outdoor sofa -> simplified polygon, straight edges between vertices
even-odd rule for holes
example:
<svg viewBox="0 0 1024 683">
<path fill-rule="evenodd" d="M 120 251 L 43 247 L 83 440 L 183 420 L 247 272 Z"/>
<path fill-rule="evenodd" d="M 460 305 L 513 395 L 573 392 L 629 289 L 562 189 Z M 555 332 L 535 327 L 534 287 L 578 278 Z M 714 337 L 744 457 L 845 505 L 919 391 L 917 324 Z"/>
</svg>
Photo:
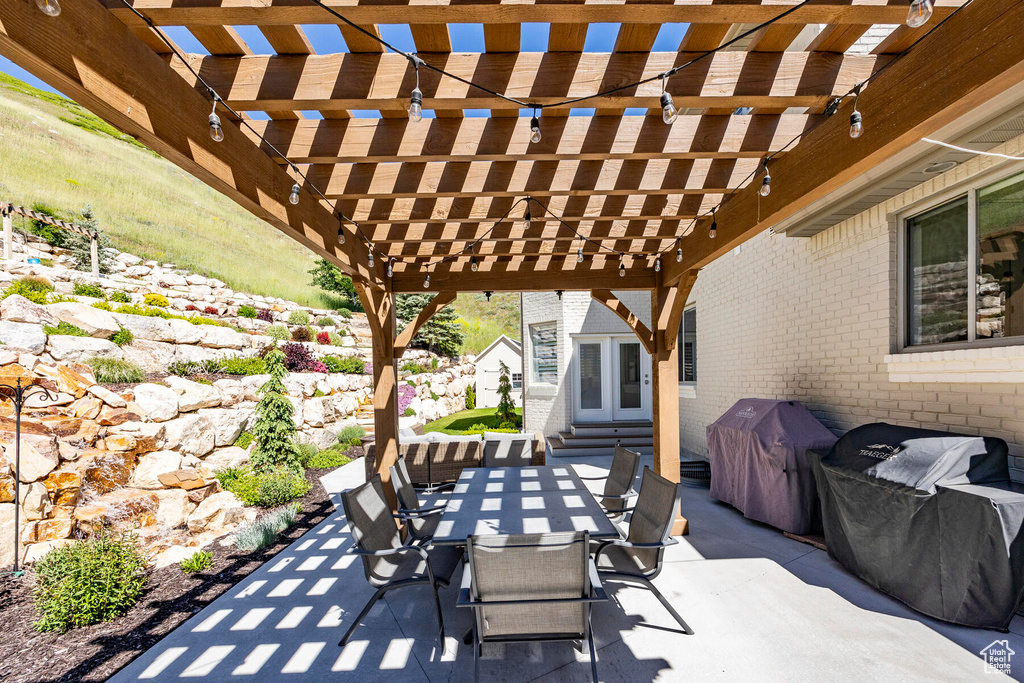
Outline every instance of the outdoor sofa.
<svg viewBox="0 0 1024 683">
<path fill-rule="evenodd" d="M 546 461 L 546 442 L 542 434 L 514 434 L 487 432 L 482 435 L 448 435 L 438 432 L 430 432 L 420 436 L 405 430 L 399 437 L 399 458 L 405 458 L 410 478 L 414 484 L 435 484 L 455 482 L 465 467 L 482 467 L 485 460 L 492 461 L 495 454 L 507 454 L 510 450 L 521 451 L 523 457 L 515 460 L 516 464 L 528 464 L 541 467 Z M 367 480 L 371 479 L 375 473 L 375 445 L 371 443 L 366 446 L 364 462 Z"/>
</svg>

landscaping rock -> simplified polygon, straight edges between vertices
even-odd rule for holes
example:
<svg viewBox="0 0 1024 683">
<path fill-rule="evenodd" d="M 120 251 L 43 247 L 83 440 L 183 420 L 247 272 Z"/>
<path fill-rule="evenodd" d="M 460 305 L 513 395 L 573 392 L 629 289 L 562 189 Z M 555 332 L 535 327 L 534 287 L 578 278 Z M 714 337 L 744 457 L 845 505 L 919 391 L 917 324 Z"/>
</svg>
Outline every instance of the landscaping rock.
<svg viewBox="0 0 1024 683">
<path fill-rule="evenodd" d="M 30 484 L 22 489 L 22 508 L 25 520 L 38 520 L 45 519 L 49 514 L 53 508 L 48 492 L 43 483 L 37 481 Z"/>
<path fill-rule="evenodd" d="M 81 473 L 71 470 L 51 472 L 42 482 L 48 493 L 53 504 L 60 506 L 72 506 L 77 503 L 82 483 Z"/>
<path fill-rule="evenodd" d="M 135 401 L 145 412 L 147 417 L 154 422 L 162 422 L 176 418 L 179 411 L 179 400 L 178 393 L 171 388 L 156 384 L 146 383 L 137 385 L 134 389 Z"/>
<path fill-rule="evenodd" d="M 99 425 L 106 426 L 114 426 L 123 424 L 130 421 L 138 421 L 142 419 L 139 414 L 125 408 L 116 408 L 104 405 L 101 409 L 99 416 L 95 419 Z"/>
<path fill-rule="evenodd" d="M 94 385 L 95 381 L 74 370 L 66 365 L 55 365 L 37 364 L 34 370 L 39 375 L 52 379 L 56 384 L 58 391 L 66 393 L 78 398 L 83 398 L 90 387 Z"/>
<path fill-rule="evenodd" d="M 210 471 L 215 473 L 230 468 L 240 467 L 248 463 L 249 459 L 249 453 L 244 449 L 234 446 L 227 446 L 229 447 L 219 448 L 209 455 L 204 458 L 203 463 Z"/>
<path fill-rule="evenodd" d="M 88 393 L 110 406 L 123 408 L 127 406 L 125 399 L 113 392 L 99 385 L 94 384 L 87 389 Z"/>
<path fill-rule="evenodd" d="M 220 394 L 221 406 L 232 406 L 237 404 L 245 399 L 245 390 L 241 381 L 232 379 L 222 379 L 214 382 L 214 386 Z"/>
<path fill-rule="evenodd" d="M 124 274 L 130 277 L 141 277 L 149 274 L 152 270 L 149 266 L 143 265 L 135 265 L 127 268 Z"/>
<path fill-rule="evenodd" d="M 4 543 L 0 543 L 0 567 L 5 567 L 13 565 L 15 554 L 14 555 L 13 543 L 9 540 L 15 537 L 14 519 L 15 515 L 15 503 L 4 503 L 0 505 L 0 538 L 4 539 Z"/>
<path fill-rule="evenodd" d="M 300 443 L 307 443 L 316 446 L 319 450 L 323 450 L 332 446 L 337 442 L 337 436 L 336 432 L 330 429 L 312 428 L 307 428 L 297 434 L 296 440 Z"/>
<path fill-rule="evenodd" d="M 215 445 L 215 436 L 212 425 L 208 419 L 199 415 L 187 415 L 165 422 L 165 449 L 176 450 L 183 454 L 201 456 L 211 452 Z"/>
<path fill-rule="evenodd" d="M 197 411 L 199 415 L 209 420 L 212 426 L 215 438 L 215 447 L 230 446 L 239 436 L 249 416 L 245 411 L 230 409 L 215 409 L 210 408 Z"/>
<path fill-rule="evenodd" d="M 159 553 L 153 558 L 152 563 L 154 569 L 160 569 L 167 566 L 176 565 L 189 558 L 199 551 L 199 547 L 191 546 L 172 545 Z"/>
<path fill-rule="evenodd" d="M 142 339 L 136 339 L 132 344 L 121 347 L 124 359 L 139 365 L 145 372 L 150 373 L 164 372 L 167 368 L 176 358 L 176 348 L 174 344 Z"/>
<path fill-rule="evenodd" d="M 14 322 L 6 320 L 0 320 L 0 341 L 8 351 L 24 351 L 34 354 L 42 354 L 46 348 L 47 336 L 40 325 Z"/>
<path fill-rule="evenodd" d="M 240 349 L 251 346 L 248 340 L 248 335 L 243 335 L 229 328 L 209 325 L 203 325 L 200 344 L 207 347 L 216 348 Z"/>
<path fill-rule="evenodd" d="M 56 540 L 34 543 L 25 547 L 21 561 L 27 565 L 33 564 L 41 560 L 53 550 L 73 544 L 74 540 L 66 538 Z"/>
<path fill-rule="evenodd" d="M 84 397 L 74 402 L 70 407 L 76 418 L 81 418 L 87 420 L 93 420 L 98 417 L 100 410 L 104 403 L 99 399 L 90 395 L 89 397 Z"/>
<path fill-rule="evenodd" d="M 184 527 L 189 514 L 195 510 L 197 503 L 190 500 L 188 491 L 178 488 L 172 489 L 163 489 L 156 491 L 159 501 L 157 513 L 157 523 L 162 526 L 170 528 Z"/>
<path fill-rule="evenodd" d="M 61 321 L 68 323 L 80 328 L 95 338 L 106 339 L 119 331 L 120 327 L 111 314 L 103 310 L 95 308 L 87 304 L 70 302 L 52 304 L 46 307 Z"/>
<path fill-rule="evenodd" d="M 225 491 L 206 498 L 189 516 L 187 522 L 187 528 L 192 534 L 210 531 L 222 531 L 229 525 L 238 523 L 244 516 L 244 509 L 241 502 L 233 493 Z"/>
<path fill-rule="evenodd" d="M 0 316 L 4 321 L 18 323 L 27 323 L 41 325 L 54 325 L 58 324 L 58 318 L 48 310 L 47 306 L 34 303 L 19 295 L 13 294 L 0 301 Z"/>
<path fill-rule="evenodd" d="M 14 502 L 15 490 L 15 482 L 13 474 L 7 471 L 0 472 L 0 503 Z M 5 462 L 3 465 L 4 470 L 8 469 Z"/>
<path fill-rule="evenodd" d="M 89 337 L 79 337 L 60 335 L 51 335 L 49 339 L 46 349 L 55 360 L 67 362 L 83 361 L 93 357 L 123 359 L 122 349 L 108 340 Z"/>
<path fill-rule="evenodd" d="M 93 448 L 84 450 L 74 466 L 82 479 L 82 487 L 89 494 L 104 494 L 124 486 L 129 482 L 135 463 L 135 454 L 128 452 L 107 451 L 103 449 Z"/>
<path fill-rule="evenodd" d="M 286 391 L 290 396 L 299 397 L 308 397 L 312 396 L 315 390 L 315 386 L 320 376 L 314 373 L 290 373 L 284 377 L 283 381 Z"/>
<path fill-rule="evenodd" d="M 241 381 L 244 389 L 244 399 L 248 401 L 258 401 L 259 397 L 258 393 L 258 389 L 272 377 L 268 374 L 261 374 L 259 375 L 252 375 L 244 377 Z"/>
<path fill-rule="evenodd" d="M 178 407 L 181 412 L 189 412 L 204 408 L 220 406 L 220 392 L 214 386 L 199 383 L 173 376 L 169 376 L 164 380 L 178 395 Z"/>
<path fill-rule="evenodd" d="M 164 485 L 158 476 L 178 470 L 182 459 L 180 454 L 173 451 L 157 451 L 140 457 L 131 478 L 131 485 L 138 488 L 147 489 L 161 489 Z"/>
<path fill-rule="evenodd" d="M 186 362 L 201 363 L 210 360 L 222 358 L 226 355 L 223 350 L 211 349 L 202 346 L 184 345 L 177 345 L 175 348 L 175 362 Z"/>
<path fill-rule="evenodd" d="M 0 349 L 0 366 L 8 365 L 13 363 L 17 363 L 19 359 L 18 354 L 12 351 L 4 349 Z"/>
<path fill-rule="evenodd" d="M 211 485 L 210 483 L 202 473 L 196 467 L 184 467 L 177 470 L 159 475 L 159 479 L 162 484 L 169 488 L 179 488 L 188 491 Z M 184 463 L 185 458 L 181 459 Z"/>
<path fill-rule="evenodd" d="M 21 482 L 26 483 L 37 481 L 45 477 L 57 467 L 59 460 L 59 451 L 55 438 L 51 436 L 38 434 L 26 434 L 23 430 L 21 439 L 20 468 L 18 474 Z M 15 434 L 11 433 L 0 433 L 5 459 L 12 469 L 16 459 L 15 446 Z"/>
<path fill-rule="evenodd" d="M 203 334 L 200 327 L 186 321 L 178 319 L 169 319 L 168 323 L 173 342 L 177 344 L 198 344 Z"/>
<path fill-rule="evenodd" d="M 128 314 L 112 313 L 114 320 L 123 327 L 131 331 L 136 340 L 146 340 L 160 342 L 172 342 L 175 338 L 168 320 L 159 317 Z"/>
<path fill-rule="evenodd" d="M 86 530 L 95 532 L 106 526 L 118 531 L 138 526 L 148 526 L 156 523 L 156 516 L 159 505 L 159 498 L 154 492 L 134 489 L 122 488 L 102 495 L 88 504 L 76 508 L 75 513 L 79 526 Z"/>
<path fill-rule="evenodd" d="M 326 423 L 334 421 L 335 415 L 333 398 L 329 396 L 311 398 L 305 401 L 302 406 L 302 410 L 303 422 L 313 427 L 323 427 Z"/>
</svg>

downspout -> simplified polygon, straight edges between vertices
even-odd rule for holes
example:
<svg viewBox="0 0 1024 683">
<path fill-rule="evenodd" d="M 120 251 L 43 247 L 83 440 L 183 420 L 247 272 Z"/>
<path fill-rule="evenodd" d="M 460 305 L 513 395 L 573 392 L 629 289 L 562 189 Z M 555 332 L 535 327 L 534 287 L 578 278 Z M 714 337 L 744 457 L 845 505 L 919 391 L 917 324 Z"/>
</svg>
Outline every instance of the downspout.
<svg viewBox="0 0 1024 683">
<path fill-rule="evenodd" d="M 520 372 L 521 376 L 521 398 L 522 420 L 522 427 L 525 434 L 526 416 L 526 410 L 525 391 L 527 383 L 525 369 L 525 353 L 526 349 L 525 338 L 525 329 L 523 311 L 523 293 L 520 291 L 520 312 L 521 362 Z"/>
</svg>

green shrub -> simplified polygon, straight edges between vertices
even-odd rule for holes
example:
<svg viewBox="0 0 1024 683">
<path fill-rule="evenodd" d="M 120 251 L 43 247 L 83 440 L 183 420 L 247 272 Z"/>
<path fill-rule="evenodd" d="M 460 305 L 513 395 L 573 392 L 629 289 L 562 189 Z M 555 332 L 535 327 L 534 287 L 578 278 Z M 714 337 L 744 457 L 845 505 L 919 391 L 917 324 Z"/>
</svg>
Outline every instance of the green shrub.
<svg viewBox="0 0 1024 683">
<path fill-rule="evenodd" d="M 265 334 L 277 341 L 286 341 L 291 338 L 291 334 L 287 326 L 278 323 L 270 326 L 265 330 Z"/>
<path fill-rule="evenodd" d="M 252 433 L 248 431 L 241 432 L 232 445 L 244 449 L 248 449 L 254 438 Z"/>
<path fill-rule="evenodd" d="M 297 502 L 278 509 L 271 511 L 256 521 L 240 525 L 235 531 L 235 547 L 240 550 L 250 552 L 259 550 L 273 543 L 279 533 L 294 525 L 301 507 Z"/>
<path fill-rule="evenodd" d="M 306 325 L 310 322 L 309 314 L 303 310 L 294 310 L 289 313 L 288 320 L 289 324 L 294 325 Z"/>
<path fill-rule="evenodd" d="M 121 327 L 119 331 L 109 337 L 109 340 L 119 346 L 123 346 L 132 343 L 134 339 L 133 333 L 127 328 Z"/>
<path fill-rule="evenodd" d="M 343 334 L 333 331 L 328 333 L 328 340 L 330 345 L 335 346 L 343 346 Z"/>
<path fill-rule="evenodd" d="M 311 333 L 308 327 L 296 327 L 291 334 L 291 340 L 298 342 L 309 342 L 313 341 L 314 337 Z"/>
<path fill-rule="evenodd" d="M 404 415 L 406 417 L 415 417 L 416 415 L 416 411 L 410 407 L 411 408 L 406 408 Z"/>
<path fill-rule="evenodd" d="M 238 317 L 242 317 L 251 319 L 255 319 L 257 315 L 257 311 L 253 306 L 244 305 L 239 307 L 237 313 Z"/>
<path fill-rule="evenodd" d="M 110 293 L 107 298 L 112 302 L 123 303 L 130 303 L 131 299 L 129 294 L 121 290 L 115 290 Z"/>
<path fill-rule="evenodd" d="M 29 233 L 42 237 L 49 245 L 59 247 L 63 246 L 68 237 L 69 233 L 63 229 L 38 220 L 32 219 L 26 227 Z M 60 218 L 54 209 L 45 203 L 37 202 L 32 205 L 32 210 L 36 212 L 52 218 Z"/>
<path fill-rule="evenodd" d="M 348 425 L 341 430 L 338 435 L 338 442 L 346 445 L 353 446 L 361 444 L 361 440 L 366 434 L 365 429 L 359 425 Z"/>
<path fill-rule="evenodd" d="M 47 297 L 49 293 L 54 291 L 54 285 L 48 280 L 44 278 L 32 276 L 26 276 L 10 283 L 3 293 L 2 298 L 6 298 L 12 295 L 19 295 L 35 303 L 43 305 L 47 303 Z"/>
<path fill-rule="evenodd" d="M 339 444 L 330 448 L 316 452 L 305 461 L 304 466 L 316 469 L 326 469 L 338 467 L 351 462 L 351 459 L 344 455 L 344 449 L 348 447 Z"/>
<path fill-rule="evenodd" d="M 428 372 L 427 368 L 417 362 L 411 361 L 407 361 L 400 366 L 400 371 L 415 374 L 423 374 Z"/>
<path fill-rule="evenodd" d="M 86 360 L 95 375 L 97 382 L 110 384 L 142 382 L 145 378 L 145 371 L 134 363 L 118 359 L 94 357 Z"/>
<path fill-rule="evenodd" d="M 211 552 L 203 551 L 199 551 L 179 563 L 179 566 L 184 573 L 188 574 L 200 572 L 212 566 L 213 562 L 213 556 Z"/>
<path fill-rule="evenodd" d="M 105 293 L 102 287 L 93 283 L 79 283 L 81 282 L 73 284 L 73 294 L 80 296 L 84 296 L 102 299 L 106 299 Z"/>
<path fill-rule="evenodd" d="M 277 469 L 258 473 L 249 468 L 224 470 L 216 475 L 223 488 L 232 492 L 247 506 L 272 507 L 283 504 L 294 498 L 304 496 L 312 486 L 303 475 L 284 469 Z"/>
<path fill-rule="evenodd" d="M 325 316 L 317 318 L 315 324 L 320 327 L 327 327 L 332 326 L 336 323 L 332 318 Z"/>
<path fill-rule="evenodd" d="M 220 361 L 220 371 L 226 374 L 247 376 L 267 373 L 265 360 L 256 356 L 249 357 L 235 356 L 236 357 L 225 358 Z"/>
<path fill-rule="evenodd" d="M 88 337 L 92 336 L 84 330 L 72 324 L 62 321 L 56 326 L 43 325 L 43 330 L 47 335 L 66 336 Z"/>
<path fill-rule="evenodd" d="M 430 367 L 432 370 L 436 370 L 438 368 L 439 364 L 439 360 L 437 357 L 433 357 L 430 361 Z"/>
<path fill-rule="evenodd" d="M 63 294 L 53 293 L 49 294 L 47 298 L 47 304 L 66 303 L 70 302 L 75 303 L 80 302 L 75 297 Z"/>
<path fill-rule="evenodd" d="M 282 468 L 298 474 L 301 479 L 301 467 L 298 462 L 297 453 L 293 440 L 297 430 L 293 420 L 294 407 L 285 395 L 286 391 L 282 381 L 287 373 L 284 353 L 276 349 L 268 353 L 264 358 L 270 378 L 258 390 L 259 400 L 255 408 L 255 422 L 252 430 L 257 443 L 251 457 L 251 461 L 256 471 L 266 473 Z"/>
<path fill-rule="evenodd" d="M 296 445 L 300 464 L 305 468 L 307 465 L 307 461 L 317 454 L 318 449 L 314 444 L 306 443 L 300 443 Z"/>
<path fill-rule="evenodd" d="M 325 356 L 322 361 L 327 368 L 328 372 L 335 373 L 362 374 L 365 369 L 365 363 L 361 358 L 354 356 L 349 357 Z"/>
<path fill-rule="evenodd" d="M 141 596 L 147 581 L 145 570 L 147 562 L 133 535 L 112 536 L 102 532 L 89 540 L 82 540 L 49 552 L 35 567 L 36 580 L 34 599 L 40 618 L 34 625 L 37 630 L 65 632 L 71 629 L 110 620 L 127 612 Z"/>
<path fill-rule="evenodd" d="M 113 310 L 111 304 L 107 301 L 98 301 L 90 305 L 95 308 L 102 310 L 108 311 L 108 312 Z"/>
<path fill-rule="evenodd" d="M 168 364 L 167 368 L 169 373 L 178 376 L 187 377 L 198 373 L 199 367 L 197 363 L 192 361 L 175 361 Z"/>
<path fill-rule="evenodd" d="M 221 321 L 202 316 L 195 315 L 193 316 L 170 316 L 172 317 L 179 318 L 187 321 L 194 325 L 206 325 L 222 327 L 226 327 L 227 325 Z"/>
<path fill-rule="evenodd" d="M 149 317 L 160 317 L 166 319 L 177 317 L 181 318 L 181 316 L 175 316 L 162 308 L 149 306 L 144 306 L 130 303 L 119 306 L 115 312 L 126 314 L 139 315 Z"/>
<path fill-rule="evenodd" d="M 212 386 L 213 382 L 209 379 L 200 377 L 196 377 L 191 380 L 195 382 L 201 384 L 208 385 Z"/>
<path fill-rule="evenodd" d="M 339 316 L 347 320 L 352 317 L 352 313 L 350 309 L 344 308 L 340 308 L 335 311 Z"/>
<path fill-rule="evenodd" d="M 465 409 L 470 410 L 475 409 L 476 405 L 476 401 L 475 390 L 472 385 L 467 385 L 466 389 L 465 398 Z"/>
<path fill-rule="evenodd" d="M 502 431 L 518 431 L 518 426 L 513 422 L 503 422 L 499 424 L 498 429 Z"/>
<path fill-rule="evenodd" d="M 168 299 L 163 295 L 155 293 L 149 293 L 144 296 L 144 304 L 148 306 L 153 306 L 162 308 L 166 308 L 170 305 Z"/>
<path fill-rule="evenodd" d="M 40 264 L 47 267 L 53 267 L 54 265 L 54 260 L 49 258 L 40 258 Z"/>
</svg>

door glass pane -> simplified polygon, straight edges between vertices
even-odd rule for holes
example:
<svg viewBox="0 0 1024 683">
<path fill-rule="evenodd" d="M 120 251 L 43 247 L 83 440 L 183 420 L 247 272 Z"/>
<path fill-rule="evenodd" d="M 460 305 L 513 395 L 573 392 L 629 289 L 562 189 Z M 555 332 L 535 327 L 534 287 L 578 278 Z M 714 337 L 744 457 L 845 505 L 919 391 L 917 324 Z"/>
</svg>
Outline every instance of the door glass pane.
<svg viewBox="0 0 1024 683">
<path fill-rule="evenodd" d="M 1024 258 L 1020 257 L 1024 244 L 1024 174 L 1020 174 L 978 191 L 978 228 L 977 339 L 984 339 L 1024 335 Z"/>
<path fill-rule="evenodd" d="M 619 394 L 620 398 L 619 405 L 620 409 L 637 409 L 641 408 L 640 350 L 639 343 L 622 343 L 618 345 L 619 351 Z"/>
<path fill-rule="evenodd" d="M 602 362 L 601 343 L 580 343 L 579 348 L 580 396 L 580 408 L 586 410 L 602 410 Z"/>
<path fill-rule="evenodd" d="M 966 196 L 908 220 L 907 236 L 908 274 L 908 344 L 928 344 L 968 340 L 968 204 Z"/>
</svg>

